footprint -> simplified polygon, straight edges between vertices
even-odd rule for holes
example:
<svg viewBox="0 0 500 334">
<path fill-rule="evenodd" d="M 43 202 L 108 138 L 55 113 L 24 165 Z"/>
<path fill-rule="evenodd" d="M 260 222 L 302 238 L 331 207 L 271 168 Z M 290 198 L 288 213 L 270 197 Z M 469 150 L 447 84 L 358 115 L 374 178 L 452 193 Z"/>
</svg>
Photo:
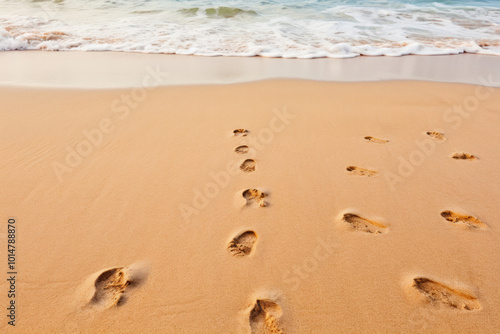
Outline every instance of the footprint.
<svg viewBox="0 0 500 334">
<path fill-rule="evenodd" d="M 240 169 L 245 172 L 251 172 L 255 171 L 256 165 L 256 164 L 255 160 L 251 159 L 247 159 L 241 164 Z"/>
<path fill-rule="evenodd" d="M 265 207 L 268 205 L 267 204 L 264 199 L 267 195 L 263 192 L 257 189 L 245 189 L 247 190 L 243 191 L 242 195 L 246 200 L 246 205 L 256 205 L 261 207 Z"/>
<path fill-rule="evenodd" d="M 375 234 L 380 234 L 386 232 L 387 225 L 367 219 L 351 213 L 344 214 L 342 220 L 351 225 L 349 226 L 354 230 L 358 231 Z"/>
<path fill-rule="evenodd" d="M 486 226 L 487 225 L 477 218 L 476 217 L 464 214 L 457 213 L 449 210 L 448 210 L 441 212 L 441 216 L 445 218 L 448 221 L 453 223 L 454 224 L 462 224 L 469 228 L 473 229 L 476 228 L 485 228 Z"/>
<path fill-rule="evenodd" d="M 128 286 L 132 284 L 124 268 L 114 268 L 102 272 L 97 278 L 95 282 L 95 293 L 91 300 L 91 304 L 105 308 L 109 308 L 120 305 L 123 300 L 123 296 Z"/>
<path fill-rule="evenodd" d="M 279 323 L 279 319 L 282 315 L 282 310 L 280 306 L 272 300 L 266 299 L 257 299 L 254 306 L 250 312 L 249 321 L 250 321 L 251 333 L 259 333 L 280 334 L 284 333 Z"/>
<path fill-rule="evenodd" d="M 244 256 L 249 255 L 252 251 L 257 240 L 257 234 L 253 231 L 248 230 L 244 232 L 232 239 L 232 241 L 228 244 L 227 248 L 231 255 L 239 257 L 240 256 Z"/>
<path fill-rule="evenodd" d="M 453 159 L 460 160 L 468 160 L 470 161 L 479 159 L 475 156 L 467 153 L 463 153 L 463 152 L 461 153 L 455 153 L 451 156 Z"/>
<path fill-rule="evenodd" d="M 352 174 L 361 176 L 365 176 L 370 177 L 374 176 L 378 174 L 378 172 L 363 168 L 354 166 L 349 166 L 345 169 Z"/>
<path fill-rule="evenodd" d="M 443 141 L 447 139 L 444 134 L 436 131 L 427 131 L 426 134 L 436 139 Z"/>
<path fill-rule="evenodd" d="M 388 142 L 389 142 L 389 140 L 381 139 L 370 136 L 365 136 L 364 139 L 370 142 L 382 144 L 384 144 Z"/>
<path fill-rule="evenodd" d="M 90 276 L 87 280 L 78 290 L 81 295 L 87 295 L 87 307 L 106 309 L 120 306 L 125 300 L 130 290 L 140 286 L 147 278 L 149 269 L 149 265 L 144 263 L 139 262 L 127 267 L 120 267 L 107 269 Z M 85 291 L 89 291 L 88 295 Z"/>
<path fill-rule="evenodd" d="M 248 132 L 247 130 L 243 129 L 237 129 L 233 131 L 235 137 L 236 136 L 247 136 Z"/>
<path fill-rule="evenodd" d="M 245 145 L 241 145 L 243 146 L 239 146 L 234 149 L 235 152 L 239 154 L 245 154 L 249 152 L 249 147 Z"/>
<path fill-rule="evenodd" d="M 413 287 L 419 292 L 425 296 L 430 303 L 438 303 L 446 305 L 447 307 L 469 311 L 481 309 L 481 306 L 476 297 L 461 291 L 452 288 L 440 283 L 424 277 L 414 278 Z"/>
</svg>

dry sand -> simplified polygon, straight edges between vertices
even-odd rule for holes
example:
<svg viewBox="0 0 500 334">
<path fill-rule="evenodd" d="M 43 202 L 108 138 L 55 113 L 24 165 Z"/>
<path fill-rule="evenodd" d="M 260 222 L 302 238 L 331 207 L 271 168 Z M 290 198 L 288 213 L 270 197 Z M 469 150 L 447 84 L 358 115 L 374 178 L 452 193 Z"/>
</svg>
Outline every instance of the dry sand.
<svg viewBox="0 0 500 334">
<path fill-rule="evenodd" d="M 404 81 L 376 83 L 331 83 L 293 80 L 273 80 L 229 85 L 155 88 L 144 93 L 138 90 L 64 90 L 3 87 L 0 91 L 0 141 L 2 145 L 0 211 L 2 215 L 2 259 L 6 259 L 6 224 L 9 217 L 16 218 L 18 238 L 18 325 L 7 332 L 32 333 L 360 333 L 436 332 L 499 333 L 500 321 L 499 155 L 500 89 L 470 85 Z M 6 280 L 1 280 L 2 308 L 6 305 Z M 8 328 L 4 315 L 0 331 Z"/>
</svg>

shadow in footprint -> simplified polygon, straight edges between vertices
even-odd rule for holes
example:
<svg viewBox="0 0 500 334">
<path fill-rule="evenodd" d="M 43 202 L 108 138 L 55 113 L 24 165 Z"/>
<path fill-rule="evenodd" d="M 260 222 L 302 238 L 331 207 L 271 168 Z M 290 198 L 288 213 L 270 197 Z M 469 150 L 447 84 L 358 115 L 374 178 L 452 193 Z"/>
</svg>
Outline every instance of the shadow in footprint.
<svg viewBox="0 0 500 334">
<path fill-rule="evenodd" d="M 470 161 L 479 159 L 475 156 L 467 153 L 463 153 L 463 152 L 461 153 L 455 153 L 451 156 L 453 159 L 460 160 L 468 160 Z"/>
<path fill-rule="evenodd" d="M 255 244 L 257 240 L 257 234 L 253 231 L 248 230 L 244 232 L 237 236 L 228 244 L 227 248 L 230 254 L 237 257 L 245 256 L 250 255 L 254 248 Z"/>
<path fill-rule="evenodd" d="M 438 303 L 454 309 L 470 311 L 481 309 L 481 306 L 477 298 L 471 295 L 424 277 L 417 277 L 419 278 L 414 278 L 412 286 L 432 303 Z"/>
<path fill-rule="evenodd" d="M 234 136 L 247 136 L 247 135 L 249 131 L 245 129 L 235 129 L 233 132 Z"/>
<path fill-rule="evenodd" d="M 257 189 L 247 189 L 243 191 L 242 195 L 246 200 L 246 205 L 248 206 L 252 206 L 265 207 L 268 205 L 265 201 L 267 194 Z"/>
<path fill-rule="evenodd" d="M 107 269 L 99 273 L 94 274 L 89 278 L 96 277 L 92 282 L 94 290 L 93 295 L 87 305 L 94 308 L 107 309 L 119 306 L 125 302 L 129 289 L 132 289 L 141 285 L 147 278 L 149 269 L 142 263 L 132 265 L 129 267 L 120 267 Z"/>
<path fill-rule="evenodd" d="M 120 305 L 124 300 L 124 294 L 128 286 L 132 284 L 132 282 L 127 275 L 124 268 L 114 268 L 105 271 L 99 275 L 95 282 L 95 293 L 91 301 L 92 305 L 105 308 L 109 308 Z"/>
<path fill-rule="evenodd" d="M 444 134 L 436 131 L 430 131 L 426 132 L 427 135 L 435 139 L 443 141 L 447 139 Z"/>
<path fill-rule="evenodd" d="M 375 171 L 364 168 L 353 166 L 349 166 L 345 169 L 350 173 L 354 175 L 372 177 L 377 175 L 378 173 L 379 172 Z"/>
<path fill-rule="evenodd" d="M 380 234 L 386 232 L 387 225 L 367 219 L 355 214 L 347 213 L 343 215 L 342 220 L 348 224 L 354 230 L 367 233 L 374 234 Z"/>
<path fill-rule="evenodd" d="M 241 145 L 243 146 L 239 146 L 234 149 L 234 153 L 235 152 L 239 154 L 245 154 L 249 152 L 249 147 L 246 145 Z"/>
<path fill-rule="evenodd" d="M 365 136 L 364 139 L 370 142 L 375 143 L 384 144 L 388 142 L 389 142 L 389 140 L 381 139 L 370 136 Z"/>
<path fill-rule="evenodd" d="M 452 224 L 457 224 L 462 225 L 468 228 L 474 229 L 477 228 L 481 229 L 486 227 L 486 224 L 474 216 L 463 214 L 458 213 L 448 210 L 441 212 L 441 216 L 447 220 L 448 221 L 454 223 Z"/>
<path fill-rule="evenodd" d="M 272 300 L 266 299 L 258 299 L 250 312 L 249 320 L 250 322 L 251 332 L 255 334 L 260 333 L 278 334 L 282 334 L 283 330 L 280 325 L 278 320 L 282 315 L 282 310 L 280 306 Z"/>
<path fill-rule="evenodd" d="M 247 159 L 240 165 L 240 169 L 244 172 L 248 172 L 247 173 L 255 171 L 256 167 L 256 163 L 255 160 L 251 159 Z"/>
</svg>

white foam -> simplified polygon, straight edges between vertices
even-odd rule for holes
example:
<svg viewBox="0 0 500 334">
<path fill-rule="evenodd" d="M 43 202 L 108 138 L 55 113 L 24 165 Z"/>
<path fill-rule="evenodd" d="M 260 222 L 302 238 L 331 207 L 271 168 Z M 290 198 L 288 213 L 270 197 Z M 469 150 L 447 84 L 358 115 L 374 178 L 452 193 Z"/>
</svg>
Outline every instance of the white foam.
<svg viewBox="0 0 500 334">
<path fill-rule="evenodd" d="M 421 5 L 405 4 L 394 0 L 392 6 L 330 4 L 328 8 L 324 3 L 312 1 L 306 5 L 292 0 L 284 1 L 282 6 L 266 4 L 252 4 L 253 8 L 242 0 L 230 1 L 244 10 L 229 18 L 212 15 L 205 11 L 208 7 L 201 1 L 193 1 L 193 8 L 199 5 L 199 9 L 192 15 L 181 12 L 186 3 L 166 0 L 160 2 L 136 0 L 129 3 L 112 4 L 99 0 L 84 3 L 68 0 L 66 7 L 42 5 L 21 3 L 10 0 L 4 0 L 10 5 L 0 9 L 0 50 L 40 50 L 121 51 L 147 53 L 167 53 L 183 55 L 220 56 L 254 56 L 296 58 L 349 58 L 361 55 L 375 56 L 431 55 L 470 53 L 500 55 L 500 42 L 498 27 L 500 23 L 500 9 L 489 7 L 451 6 L 437 3 Z M 228 1 L 211 4 L 215 9 Z"/>
</svg>

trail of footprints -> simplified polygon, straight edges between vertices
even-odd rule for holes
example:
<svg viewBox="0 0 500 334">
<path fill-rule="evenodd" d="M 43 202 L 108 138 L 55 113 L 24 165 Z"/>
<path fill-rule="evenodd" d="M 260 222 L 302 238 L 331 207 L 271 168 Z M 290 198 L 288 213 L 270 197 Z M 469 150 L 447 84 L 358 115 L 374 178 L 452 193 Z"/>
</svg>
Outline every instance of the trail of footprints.
<svg viewBox="0 0 500 334">
<path fill-rule="evenodd" d="M 354 166 L 349 166 L 345 168 L 349 173 L 353 175 L 360 176 L 372 177 L 377 175 L 379 172 L 362 167 Z M 468 153 L 462 152 L 456 152 L 449 156 L 456 160 L 462 160 L 471 161 L 478 160 L 477 156 Z M 436 131 L 427 131 L 426 134 L 431 137 L 439 141 L 444 141 L 448 139 L 443 133 Z M 365 136 L 364 139 L 370 143 L 385 144 L 390 140 L 378 138 L 371 136 Z"/>
<path fill-rule="evenodd" d="M 451 287 L 426 277 L 415 277 L 412 282 L 411 289 L 418 294 L 427 302 L 432 304 L 441 305 L 448 308 L 466 311 L 472 311 L 481 309 L 481 305 L 475 296 L 456 288 Z M 284 333 L 279 321 L 283 313 L 281 307 L 272 299 L 256 299 L 249 313 L 249 322 L 252 333 Z M 388 226 L 384 223 L 377 220 L 364 217 L 356 213 L 348 212 L 342 215 L 341 222 L 351 230 L 362 233 L 377 235 L 388 232 Z M 227 246 L 228 253 L 236 257 L 244 257 L 253 253 L 258 237 L 254 231 L 248 230 L 234 236 Z M 487 227 L 484 223 L 474 216 L 459 213 L 449 210 L 444 210 L 441 215 L 446 221 L 471 229 L 481 229 Z M 256 188 L 250 188 L 244 190 L 241 194 L 245 200 L 247 206 L 266 207 L 266 193 Z M 355 166 L 349 166 L 345 169 L 352 175 L 370 177 L 377 176 L 378 172 L 367 168 Z M 245 159 L 239 168 L 246 173 L 255 171 L 256 163 L 254 159 Z M 476 156 L 466 153 L 454 153 L 451 157 L 457 160 L 477 160 Z M 389 140 L 365 135 L 364 139 L 368 142 L 378 144 L 388 144 Z M 448 140 L 444 134 L 436 131 L 429 131 L 425 133 L 436 140 L 441 141 Z M 246 144 L 235 148 L 234 152 L 238 154 L 245 154 L 249 152 L 249 148 Z M 243 129 L 233 130 L 235 136 L 246 136 L 249 132 Z"/>
<path fill-rule="evenodd" d="M 481 309 L 481 305 L 476 297 L 472 294 L 431 279 L 426 277 L 416 277 L 412 279 L 411 289 L 418 294 L 428 303 L 462 311 L 472 311 Z M 387 232 L 387 225 L 377 221 L 366 218 L 354 213 L 346 213 L 342 215 L 341 221 L 353 230 L 359 232 L 363 232 L 369 234 L 381 234 Z M 486 229 L 487 225 L 474 216 L 449 210 L 441 211 L 441 216 L 447 221 L 455 225 L 468 229 Z M 354 175 L 371 177 L 377 175 L 376 171 L 365 168 L 354 166 L 348 166 L 345 170 Z M 471 161 L 479 159 L 471 154 L 463 152 L 455 152 L 450 157 L 456 160 L 466 160 Z M 428 131 L 426 134 L 436 140 L 441 141 L 448 140 L 444 134 L 437 131 Z M 388 140 L 376 138 L 371 136 L 367 136 L 363 138 L 371 143 L 384 144 L 388 143 Z"/>
<path fill-rule="evenodd" d="M 368 233 L 379 234 L 384 232 L 387 226 L 380 227 L 380 224 L 352 213 L 348 213 L 343 216 L 342 220 L 350 225 L 354 230 Z M 441 216 L 455 225 L 472 229 L 483 229 L 488 226 L 477 218 L 470 215 L 457 213 L 449 210 L 441 212 Z M 374 170 L 356 166 L 349 166 L 345 168 L 351 175 L 370 177 L 376 176 L 378 172 Z M 455 152 L 450 157 L 456 160 L 465 160 L 470 161 L 477 160 L 478 156 L 463 152 Z M 436 140 L 441 141 L 446 141 L 447 137 L 443 133 L 436 131 L 427 131 L 426 134 Z M 372 143 L 385 144 L 390 141 L 386 139 L 382 139 L 371 136 L 364 136 L 365 140 Z"/>
<path fill-rule="evenodd" d="M 130 267 L 118 267 L 104 270 L 96 274 L 96 278 L 92 280 L 93 295 L 87 305 L 87 307 L 104 310 L 117 307 L 123 304 L 130 289 L 139 284 L 142 279 L 137 276 L 131 275 Z M 252 307 L 248 312 L 248 322 L 251 333 L 259 333 L 280 334 L 284 333 L 283 329 L 279 321 L 282 316 L 282 310 L 280 306 L 275 300 L 266 298 L 259 298 L 254 300 Z M 232 238 L 226 247 L 229 254 L 235 257 L 244 257 L 249 256 L 254 252 L 258 240 L 258 236 L 256 232 L 252 230 L 245 230 Z M 266 198 L 267 194 L 263 191 L 256 188 L 249 188 L 242 191 L 241 195 L 246 202 L 246 206 L 263 207 L 267 206 Z M 255 171 L 256 164 L 254 159 L 245 159 L 239 168 L 243 171 L 247 173 Z M 243 129 L 237 129 L 233 131 L 234 137 L 244 137 L 248 135 L 250 131 Z M 249 152 L 249 147 L 246 145 L 240 145 L 233 150 L 238 154 L 245 154 Z"/>
<path fill-rule="evenodd" d="M 345 168 L 351 175 L 369 177 L 373 177 L 378 175 L 378 171 L 368 169 L 363 167 L 353 166 L 349 166 Z M 389 142 L 389 140 L 385 139 L 378 138 L 371 136 L 365 136 L 364 138 L 367 142 L 379 144 L 385 144 Z"/>
<path fill-rule="evenodd" d="M 275 300 L 269 299 L 256 299 L 248 314 L 248 321 L 251 333 L 262 333 L 279 334 L 284 333 L 279 321 L 282 315 L 282 309 Z M 226 247 L 229 254 L 235 257 L 246 257 L 251 255 L 254 251 L 258 240 L 258 236 L 256 232 L 252 230 L 247 230 L 233 237 Z M 263 208 L 269 205 L 266 201 L 268 194 L 264 191 L 257 188 L 249 188 L 242 191 L 241 195 L 245 201 L 245 206 L 257 208 Z M 240 166 L 240 170 L 245 173 L 250 173 L 256 171 L 256 161 L 253 159 L 245 159 Z M 233 150 L 237 154 L 247 154 L 250 150 L 249 146 L 245 145 L 240 145 Z M 233 131 L 234 137 L 240 137 L 249 135 L 250 131 L 243 129 L 237 129 Z"/>
<path fill-rule="evenodd" d="M 102 271 L 93 282 L 94 288 L 94 293 L 88 304 L 89 307 L 107 309 L 120 306 L 124 301 L 129 290 L 140 282 L 140 278 L 134 278 L 130 273 L 130 268 L 118 267 Z M 472 311 L 481 309 L 481 305 L 476 297 L 471 294 L 426 277 L 414 277 L 410 287 L 428 303 L 464 311 Z M 279 320 L 283 314 L 282 309 L 276 300 L 263 298 L 255 300 L 248 313 L 248 320 L 251 333 L 266 333 L 279 334 L 284 332 Z M 370 219 L 355 213 L 343 213 L 341 219 L 342 223 L 353 231 L 369 234 L 382 234 L 388 232 L 388 226 L 380 221 Z M 245 230 L 232 238 L 227 246 L 228 253 L 235 257 L 246 257 L 254 253 L 258 238 L 257 232 L 250 230 Z M 446 210 L 440 213 L 446 221 L 471 229 L 484 229 L 487 225 L 474 216 L 455 212 L 450 210 Z M 268 194 L 256 188 L 249 188 L 242 191 L 241 195 L 248 206 L 260 208 L 267 206 L 266 198 Z M 355 166 L 348 166 L 345 170 L 354 175 L 372 177 L 378 175 L 377 171 Z M 246 173 L 254 172 L 256 168 L 256 161 L 252 159 L 244 159 L 239 168 Z M 451 157 L 458 160 L 477 160 L 476 156 L 465 153 L 454 153 Z M 436 131 L 427 131 L 427 135 L 439 141 L 447 140 L 444 134 Z M 363 138 L 370 143 L 383 144 L 389 143 L 389 140 L 367 136 Z M 239 145 L 234 150 L 235 154 L 243 155 L 248 153 L 251 149 L 246 145 Z M 245 137 L 249 135 L 249 131 L 245 129 L 237 129 L 233 131 L 234 137 Z"/>
</svg>

